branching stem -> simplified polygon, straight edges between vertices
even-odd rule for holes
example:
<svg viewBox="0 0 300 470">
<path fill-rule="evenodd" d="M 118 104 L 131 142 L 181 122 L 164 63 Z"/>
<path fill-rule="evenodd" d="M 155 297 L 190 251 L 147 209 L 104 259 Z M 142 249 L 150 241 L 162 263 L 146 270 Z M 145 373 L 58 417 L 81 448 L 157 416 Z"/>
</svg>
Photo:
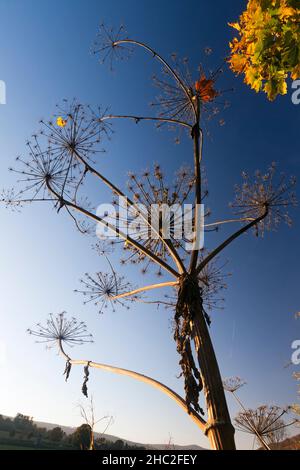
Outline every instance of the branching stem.
<svg viewBox="0 0 300 470">
<path fill-rule="evenodd" d="M 192 126 L 189 124 L 183 121 L 169 118 L 157 117 L 136 116 L 134 115 L 106 115 L 99 119 L 100 123 L 102 121 L 113 119 L 127 119 L 135 121 L 137 123 L 140 121 L 154 121 L 179 125 L 187 128 L 191 130 Z"/>
<path fill-rule="evenodd" d="M 159 283 L 141 287 L 133 290 L 129 292 L 127 292 L 111 297 L 111 300 L 115 300 L 126 297 L 135 295 L 136 294 L 147 291 L 171 286 L 174 287 L 178 285 L 178 281 L 168 281 L 170 282 Z"/>
<path fill-rule="evenodd" d="M 118 40 L 113 43 L 113 47 L 123 43 L 132 44 L 140 47 L 146 50 L 151 53 L 153 57 L 163 64 L 168 71 L 173 77 L 176 81 L 190 102 L 195 115 L 195 119 L 197 119 L 197 113 L 196 108 L 191 95 L 182 80 L 172 67 L 168 64 L 166 60 L 161 57 L 156 51 L 149 46 L 144 43 L 137 41 L 129 39 L 121 39 L 123 40 Z"/>
</svg>

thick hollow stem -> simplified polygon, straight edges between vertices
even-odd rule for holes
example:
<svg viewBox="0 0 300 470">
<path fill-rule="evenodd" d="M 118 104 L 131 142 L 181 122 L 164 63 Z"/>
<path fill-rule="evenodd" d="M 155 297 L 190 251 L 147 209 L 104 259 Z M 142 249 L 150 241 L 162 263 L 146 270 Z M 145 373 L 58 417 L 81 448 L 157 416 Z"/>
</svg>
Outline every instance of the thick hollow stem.
<svg viewBox="0 0 300 470">
<path fill-rule="evenodd" d="M 205 433 L 209 438 L 212 450 L 235 450 L 234 434 L 235 430 L 231 422 L 224 391 L 223 384 L 217 361 L 205 318 L 203 312 L 201 293 L 196 279 L 187 277 L 189 278 L 182 279 L 181 290 L 179 293 L 179 301 L 184 310 L 183 314 L 190 323 L 192 336 L 194 340 L 195 348 L 199 365 L 205 398 L 208 420 Z"/>
<path fill-rule="evenodd" d="M 204 314 L 201 293 L 196 275 L 182 275 L 178 291 L 178 298 L 175 317 L 176 327 L 174 338 L 177 344 L 177 349 L 181 356 L 180 364 L 182 368 L 186 386 L 185 388 L 187 400 L 195 407 L 198 403 L 198 394 L 203 389 L 206 403 L 207 417 L 207 424 L 205 433 L 209 438 L 212 450 L 235 450 L 234 433 L 234 428 L 231 422 L 228 410 L 222 381 L 217 361 Z M 190 339 L 194 339 L 195 350 L 199 365 L 199 371 L 196 370 L 196 366 L 190 346 Z M 200 372 L 201 380 L 199 380 L 199 372 Z"/>
<path fill-rule="evenodd" d="M 65 352 L 62 345 L 61 341 L 59 339 L 58 343 L 59 349 L 64 358 L 72 365 L 81 365 L 85 366 L 87 365 L 91 368 L 100 369 L 115 373 L 122 375 L 128 376 L 137 380 L 148 384 L 153 387 L 158 389 L 171 398 L 186 412 L 188 413 L 190 417 L 197 425 L 202 431 L 205 431 L 207 423 L 205 421 L 198 413 L 193 410 L 189 410 L 184 399 L 174 391 L 167 386 L 160 382 L 150 377 L 140 373 L 130 370 L 121 368 L 106 364 L 98 363 L 92 361 L 82 360 L 74 360 L 69 357 Z"/>
<path fill-rule="evenodd" d="M 212 450 L 235 450 L 234 434 L 235 430 L 231 422 L 226 400 L 222 381 L 217 361 L 207 325 L 202 312 L 201 304 L 199 304 L 199 309 L 193 320 L 195 346 L 201 371 L 206 403 L 208 418 L 208 422 L 205 433 L 209 438 Z"/>
</svg>

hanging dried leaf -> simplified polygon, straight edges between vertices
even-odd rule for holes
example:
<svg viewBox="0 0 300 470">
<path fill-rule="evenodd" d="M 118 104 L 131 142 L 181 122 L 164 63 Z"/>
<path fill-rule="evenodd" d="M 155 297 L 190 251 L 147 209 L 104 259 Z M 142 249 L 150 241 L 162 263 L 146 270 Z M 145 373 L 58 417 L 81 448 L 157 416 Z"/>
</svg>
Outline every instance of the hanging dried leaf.
<svg viewBox="0 0 300 470">
<path fill-rule="evenodd" d="M 82 391 L 83 395 L 87 397 L 88 399 L 88 394 L 87 383 L 89 379 L 89 363 L 85 366 L 84 367 L 84 379 L 82 387 Z"/>
<path fill-rule="evenodd" d="M 69 359 L 66 363 L 65 368 L 63 375 L 65 375 L 65 381 L 67 382 L 68 379 L 70 374 L 72 365 Z"/>
<path fill-rule="evenodd" d="M 195 365 L 190 342 L 193 336 L 192 327 L 193 312 L 192 310 L 193 300 L 199 296 L 193 296 L 196 288 L 198 293 L 199 289 L 197 281 L 191 280 L 188 276 L 184 276 L 181 280 L 178 295 L 178 299 L 175 312 L 175 324 L 176 324 L 174 336 L 177 346 L 177 351 L 181 356 L 181 360 L 179 361 L 182 371 L 181 375 L 184 377 L 184 386 L 188 411 L 190 413 L 192 405 L 195 410 L 203 415 L 205 413 L 199 405 L 199 394 L 203 388 L 202 380 L 199 372 Z"/>
</svg>

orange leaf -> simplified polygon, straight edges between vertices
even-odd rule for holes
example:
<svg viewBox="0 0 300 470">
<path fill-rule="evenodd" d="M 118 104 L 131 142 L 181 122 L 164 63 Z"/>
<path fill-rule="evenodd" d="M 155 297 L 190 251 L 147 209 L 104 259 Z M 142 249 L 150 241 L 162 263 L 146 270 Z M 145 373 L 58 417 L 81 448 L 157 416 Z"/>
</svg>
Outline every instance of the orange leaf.
<svg viewBox="0 0 300 470">
<path fill-rule="evenodd" d="M 205 75 L 203 73 L 199 80 L 195 82 L 195 89 L 199 95 L 201 100 L 205 102 L 208 102 L 213 100 L 218 95 L 217 91 L 213 88 L 214 82 L 212 79 L 206 79 Z"/>
<path fill-rule="evenodd" d="M 228 23 L 228 25 L 235 29 L 239 31 L 241 30 L 239 23 L 235 23 L 237 22 L 233 23 Z"/>
</svg>

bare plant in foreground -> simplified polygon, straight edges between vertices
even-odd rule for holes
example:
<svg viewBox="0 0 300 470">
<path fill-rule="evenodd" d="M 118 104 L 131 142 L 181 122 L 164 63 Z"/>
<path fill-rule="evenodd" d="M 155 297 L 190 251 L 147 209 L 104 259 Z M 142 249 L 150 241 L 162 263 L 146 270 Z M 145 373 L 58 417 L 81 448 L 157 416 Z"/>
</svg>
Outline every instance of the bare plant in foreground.
<svg viewBox="0 0 300 470">
<path fill-rule="evenodd" d="M 268 450 L 275 449 L 278 444 L 283 440 L 286 435 L 286 428 L 298 423 L 298 419 L 292 419 L 288 422 L 284 419 L 290 410 L 290 407 L 282 408 L 274 405 L 270 406 L 266 405 L 262 405 L 255 409 L 249 409 L 239 412 L 235 419 L 236 428 L 242 431 L 253 435 L 259 444 L 263 444 L 264 448 Z"/>
<path fill-rule="evenodd" d="M 237 216 L 212 221 L 210 210 L 204 210 L 204 229 L 208 232 L 237 225 L 235 229 L 213 249 L 208 252 L 201 250 L 198 234 L 202 223 L 201 206 L 208 196 L 203 167 L 204 116 L 216 113 L 215 107 L 222 94 L 215 86 L 221 69 L 207 76 L 202 67 L 195 77 L 182 67 L 167 61 L 148 45 L 125 37 L 122 28 L 116 33 L 102 26 L 94 51 L 103 62 L 108 61 L 111 67 L 114 60 L 129 56 L 135 47 L 141 48 L 162 66 L 162 76 L 154 80 L 161 93 L 157 102 L 158 114 L 145 116 L 108 114 L 105 108 L 94 109 L 75 101 L 65 102 L 51 119 L 40 121 L 41 131 L 28 142 L 28 156 L 18 158 L 16 170 L 19 176 L 20 190 L 3 194 L 3 202 L 17 209 L 27 202 L 46 201 L 52 202 L 59 213 L 67 213 L 81 232 L 86 233 L 86 221 L 93 222 L 108 229 L 122 241 L 123 256 L 121 263 L 141 264 L 144 275 L 152 264 L 156 266 L 158 276 L 167 275 L 166 281 L 126 290 L 127 281 L 120 281 L 112 268 L 107 278 L 104 274 L 88 275 L 82 290 L 90 300 L 96 301 L 100 307 L 127 300 L 147 301 L 140 296 L 168 288 L 176 292 L 175 302 L 169 301 L 164 297 L 148 301 L 154 303 L 174 305 L 175 332 L 174 337 L 179 355 L 186 397 L 186 408 L 189 413 L 202 412 L 199 402 L 199 394 L 203 391 L 207 416 L 205 432 L 213 449 L 235 449 L 234 430 L 230 419 L 219 369 L 209 331 L 210 318 L 204 308 L 205 298 L 214 307 L 214 295 L 218 296 L 221 278 L 214 266 L 217 258 L 227 246 L 252 228 L 258 236 L 284 221 L 291 223 L 286 209 L 296 201 L 293 193 L 294 179 L 287 181 L 283 174 L 276 182 L 274 163 L 265 173 L 257 174 L 253 180 L 247 176 L 241 186 L 236 188 L 236 201 L 232 204 Z M 180 168 L 174 183 L 168 181 L 159 165 L 155 166 L 153 172 L 146 170 L 140 177 L 130 173 L 127 191 L 120 188 L 101 169 L 101 156 L 105 139 L 111 136 L 112 122 L 116 119 L 127 119 L 137 123 L 148 121 L 185 130 L 192 143 L 191 170 Z M 92 179 L 110 189 L 118 212 L 126 207 L 131 218 L 138 218 L 139 222 L 134 233 L 129 233 L 106 214 L 95 213 L 83 190 L 92 183 Z M 164 205 L 176 202 L 179 208 L 188 202 L 191 206 L 191 231 L 178 241 L 174 236 L 175 215 L 171 221 L 170 232 L 164 230 Z M 159 208 L 152 218 L 149 210 L 153 203 Z M 140 201 L 146 202 L 141 209 Z"/>
<path fill-rule="evenodd" d="M 95 426 L 102 421 L 106 422 L 105 426 L 101 434 L 102 436 L 106 432 L 113 422 L 113 416 L 104 416 L 98 419 L 95 416 L 95 408 L 93 398 L 92 396 L 89 401 L 88 409 L 81 404 L 79 404 L 80 415 L 84 419 L 85 423 L 89 426 L 90 432 L 90 443 L 89 450 L 95 450 L 95 441 L 94 437 L 95 431 Z"/>
<path fill-rule="evenodd" d="M 262 445 L 264 449 L 271 450 L 270 446 L 272 443 L 273 448 L 282 441 L 285 436 L 286 428 L 295 424 L 298 423 L 298 419 L 292 419 L 290 422 L 286 423 L 283 418 L 288 412 L 293 411 L 292 407 L 281 408 L 276 406 L 270 406 L 264 405 L 257 408 L 256 410 L 246 409 L 236 392 L 247 383 L 239 377 L 230 377 L 223 380 L 224 388 L 226 391 L 230 392 L 241 408 L 242 410 L 235 419 L 237 429 L 251 434 L 255 437 L 257 442 Z"/>
</svg>

